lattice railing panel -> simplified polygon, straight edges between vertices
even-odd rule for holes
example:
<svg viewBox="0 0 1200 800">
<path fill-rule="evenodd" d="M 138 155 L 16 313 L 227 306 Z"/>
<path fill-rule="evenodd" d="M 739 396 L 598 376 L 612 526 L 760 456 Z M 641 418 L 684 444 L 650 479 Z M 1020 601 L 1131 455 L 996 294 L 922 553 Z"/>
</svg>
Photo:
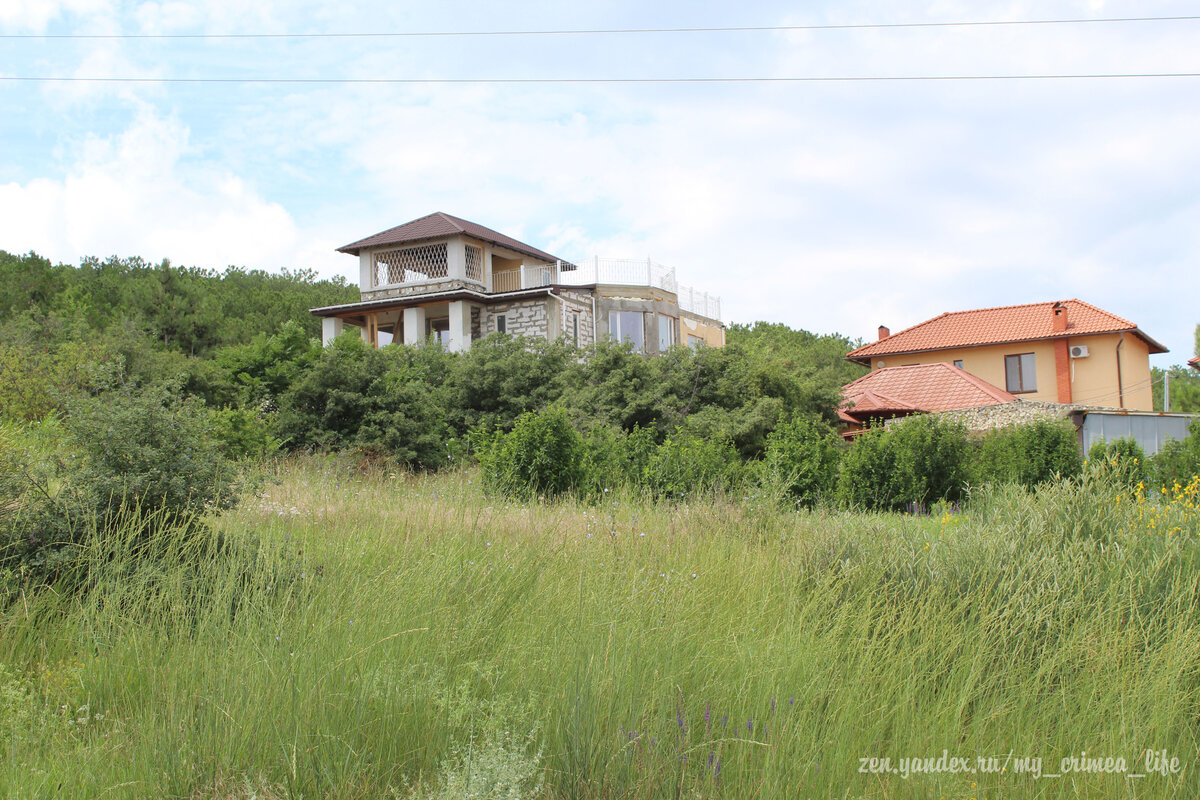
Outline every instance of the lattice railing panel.
<svg viewBox="0 0 1200 800">
<path fill-rule="evenodd" d="M 470 245 L 465 245 L 465 277 L 476 282 L 483 283 L 483 249 Z"/>
<path fill-rule="evenodd" d="M 447 277 L 448 271 L 447 244 L 442 243 L 381 252 L 374 254 L 375 286 L 383 285 L 412 283 Z"/>
</svg>

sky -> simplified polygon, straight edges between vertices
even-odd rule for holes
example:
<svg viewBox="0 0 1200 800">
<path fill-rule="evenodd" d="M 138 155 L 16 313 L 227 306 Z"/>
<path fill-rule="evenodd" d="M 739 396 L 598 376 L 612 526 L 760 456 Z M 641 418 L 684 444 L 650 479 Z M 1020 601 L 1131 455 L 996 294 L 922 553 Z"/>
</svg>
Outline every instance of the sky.
<svg viewBox="0 0 1200 800">
<path fill-rule="evenodd" d="M 465 217 L 574 262 L 591 257 L 648 258 L 676 268 L 680 282 L 720 295 L 725 322 L 768 321 L 871 341 L 879 324 L 898 330 L 946 311 L 1077 297 L 1128 319 L 1171 350 L 1151 362 L 1164 367 L 1191 357 L 1200 310 L 1200 77 L 1043 80 L 454 84 L 163 82 L 164 78 L 412 79 L 549 78 L 882 77 L 1200 72 L 1200 21 L 606 34 L 203 38 L 194 34 L 330 34 L 862 25 L 1198 15 L 1200 3 L 1171 0 L 928 0 L 565 2 L 411 2 L 0 0 L 0 249 L 75 264 L 84 256 L 129 256 L 209 268 L 307 269 L 357 280 L 357 261 L 336 247 L 437 210 Z M 58 82 L 15 80 L 34 77 L 138 77 L 143 82 Z M 35 38 L 30 34 L 127 35 L 123 38 Z"/>
</svg>

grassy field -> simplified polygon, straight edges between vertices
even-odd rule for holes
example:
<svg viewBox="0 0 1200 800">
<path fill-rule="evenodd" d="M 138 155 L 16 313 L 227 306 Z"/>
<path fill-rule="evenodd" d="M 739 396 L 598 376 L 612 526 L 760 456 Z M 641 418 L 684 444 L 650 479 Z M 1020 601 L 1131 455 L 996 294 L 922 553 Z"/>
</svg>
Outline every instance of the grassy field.
<svg viewBox="0 0 1200 800">
<path fill-rule="evenodd" d="M 344 461 L 301 460 L 282 465 L 263 493 L 218 521 L 223 538 L 181 542 L 166 534 L 155 545 L 176 555 L 142 567 L 119 542 L 90 552 L 89 590 L 74 597 L 45 592 L 16 599 L 0 622 L 0 797 L 419 798 L 996 798 L 1195 797 L 1200 795 L 1200 532 L 1195 485 L 1147 499 L 1092 484 L 1053 486 L 1034 496 L 1009 489 L 974 496 L 965 511 L 921 517 L 783 511 L 763 497 L 732 497 L 665 506 L 615 494 L 604 504 L 515 505 L 484 496 L 470 471 L 429 477 L 359 471 Z M 1167 752 L 1166 773 L 1147 773 L 1146 751 Z"/>
</svg>

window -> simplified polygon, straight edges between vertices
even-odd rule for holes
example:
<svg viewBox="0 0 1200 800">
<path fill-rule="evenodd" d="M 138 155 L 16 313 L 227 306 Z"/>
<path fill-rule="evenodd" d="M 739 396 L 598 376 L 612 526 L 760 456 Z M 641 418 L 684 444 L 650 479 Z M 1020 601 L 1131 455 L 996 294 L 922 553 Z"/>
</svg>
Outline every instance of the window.
<svg viewBox="0 0 1200 800">
<path fill-rule="evenodd" d="M 395 325 L 391 324 L 380 324 L 377 330 L 377 347 L 383 347 L 392 343 L 395 341 Z"/>
<path fill-rule="evenodd" d="M 1006 388 L 1011 393 L 1037 392 L 1036 379 L 1035 355 L 1031 353 L 1005 356 Z"/>
<path fill-rule="evenodd" d="M 506 314 L 497 314 L 495 320 L 497 332 L 503 334 L 507 333 L 507 321 Z"/>
<path fill-rule="evenodd" d="M 964 369 L 964 364 L 963 360 L 959 359 L 960 360 L 954 360 L 953 363 L 954 366 L 960 369 Z"/>
<path fill-rule="evenodd" d="M 574 312 L 572 316 L 572 335 L 573 345 L 578 348 L 579 344 L 579 312 Z"/>
<path fill-rule="evenodd" d="M 706 345 L 703 338 L 688 334 L 688 346 L 693 349 L 698 349 Z"/>
<path fill-rule="evenodd" d="M 676 343 L 675 332 L 675 318 L 666 315 L 658 314 L 658 348 L 659 352 L 664 352 L 668 350 Z"/>
<path fill-rule="evenodd" d="M 632 342 L 635 351 L 640 352 L 644 350 L 644 324 L 642 312 L 610 311 L 609 316 L 609 326 L 610 334 L 620 342 Z"/>
</svg>

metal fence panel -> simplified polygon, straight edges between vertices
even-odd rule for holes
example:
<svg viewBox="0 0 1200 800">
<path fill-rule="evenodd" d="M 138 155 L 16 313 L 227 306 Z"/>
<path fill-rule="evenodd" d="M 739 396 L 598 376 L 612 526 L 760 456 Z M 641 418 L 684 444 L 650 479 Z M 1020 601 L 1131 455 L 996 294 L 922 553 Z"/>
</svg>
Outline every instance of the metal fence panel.
<svg viewBox="0 0 1200 800">
<path fill-rule="evenodd" d="M 1082 428 L 1082 443 L 1085 456 L 1096 441 L 1123 438 L 1133 438 L 1143 449 L 1148 456 L 1157 454 L 1169 439 L 1184 440 L 1188 435 L 1188 425 L 1197 417 L 1193 415 L 1147 415 L 1089 411 L 1084 418 Z"/>
</svg>

